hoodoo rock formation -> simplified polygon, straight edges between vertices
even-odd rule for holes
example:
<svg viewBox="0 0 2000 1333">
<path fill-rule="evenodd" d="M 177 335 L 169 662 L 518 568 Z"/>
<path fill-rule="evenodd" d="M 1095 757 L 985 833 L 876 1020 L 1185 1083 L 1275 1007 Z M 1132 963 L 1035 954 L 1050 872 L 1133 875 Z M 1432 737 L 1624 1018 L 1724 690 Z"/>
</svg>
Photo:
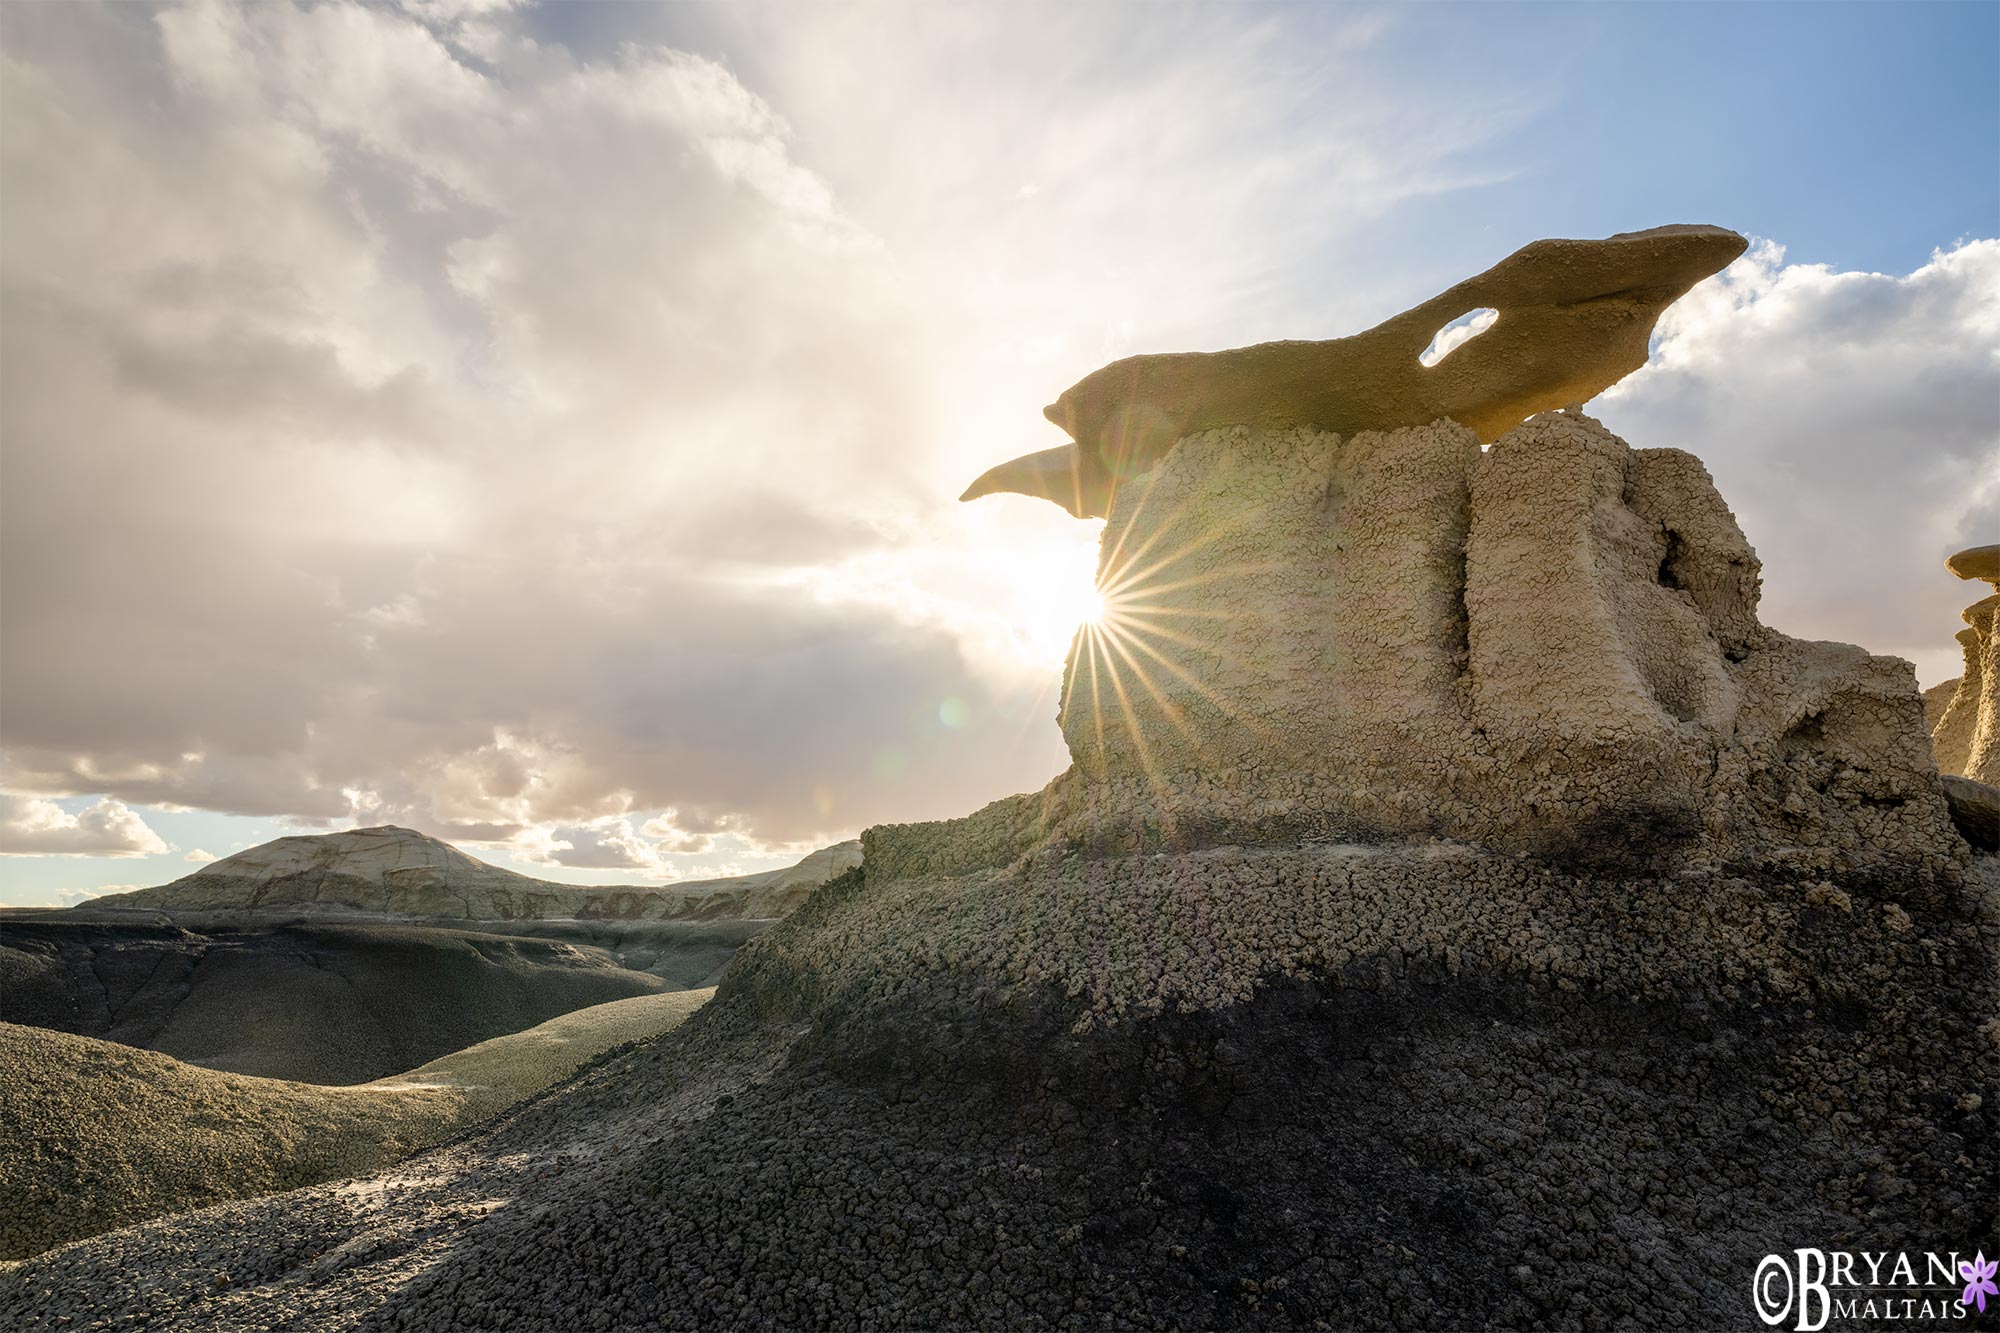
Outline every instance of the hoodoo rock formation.
<svg viewBox="0 0 2000 1333">
<path fill-rule="evenodd" d="M 1939 771 L 1992 785 L 2000 785 L 2000 626 L 2000 544 L 1972 548 L 1950 557 L 1946 567 L 1960 578 L 1988 583 L 1990 595 L 1968 607 L 1962 617 L 1967 627 L 1956 635 L 1964 654 L 1963 671 L 1931 734 Z"/>
<path fill-rule="evenodd" d="M 1756 870 L 1927 877 L 1949 872 L 1963 854 L 1942 800 L 1911 667 L 1844 644 L 1795 641 L 1758 623 L 1759 562 L 1697 458 L 1672 449 L 1634 450 L 1586 415 L 1542 414 L 1482 450 L 1475 432 L 1452 422 L 1344 438 L 1303 429 L 1194 434 L 1124 490 L 1107 526 L 1100 575 L 1107 611 L 1081 638 L 1064 683 L 1062 725 L 1076 763 L 1065 798 L 1105 836 L 1130 813 L 1161 846 L 1219 838 L 1441 836 L 1597 866 L 1709 865 Z"/>
<path fill-rule="evenodd" d="M 1758 1327 L 1751 1286 L 1763 1256 L 1799 1248 L 1989 1254 L 2000 1215 L 2000 859 L 1975 852 L 1951 825 L 1911 667 L 1845 645 L 1792 641 L 1757 621 L 1758 562 L 1698 460 L 1673 450 L 1633 449 L 1577 410 L 1519 418 L 1632 367 L 1657 308 L 1735 252 L 1710 228 L 1575 252 L 1574 287 L 1543 297 L 1550 343 L 1507 343 L 1465 416 L 1412 399 L 1373 361 L 1322 388 L 1357 406 L 1352 419 L 1300 419 L 1292 382 L 1168 359 L 1104 401 L 1169 408 L 1104 474 L 1106 617 L 1072 646 L 1060 720 L 1075 763 L 1049 786 L 956 820 L 868 829 L 862 861 L 738 953 L 712 1002 L 669 1036 L 617 1053 L 463 1141 L 404 1163 L 379 1192 L 327 1186 L 91 1239 L 0 1274 L 0 1313 L 22 1328 L 137 1320 L 183 1328 L 372 1328 L 589 1327 L 1185 1328 Z M 1686 236 L 1709 248 L 1639 279 L 1589 256 Z M 1421 309 L 1425 338 L 1464 303 L 1510 304 L 1480 279 Z M 1581 390 L 1565 371 L 1597 335 L 1611 346 Z M 1082 453 L 1102 443 L 1102 420 L 1079 407 Z"/>
<path fill-rule="evenodd" d="M 1966 609 L 1962 617 L 1968 628 L 1957 634 L 1965 658 L 1960 678 L 1925 695 L 1935 756 L 1954 821 L 1968 839 L 1984 850 L 2000 850 L 2000 543 L 1963 550 L 1947 559 L 1947 568 L 1962 579 L 1985 581 L 1994 592 Z"/>
</svg>

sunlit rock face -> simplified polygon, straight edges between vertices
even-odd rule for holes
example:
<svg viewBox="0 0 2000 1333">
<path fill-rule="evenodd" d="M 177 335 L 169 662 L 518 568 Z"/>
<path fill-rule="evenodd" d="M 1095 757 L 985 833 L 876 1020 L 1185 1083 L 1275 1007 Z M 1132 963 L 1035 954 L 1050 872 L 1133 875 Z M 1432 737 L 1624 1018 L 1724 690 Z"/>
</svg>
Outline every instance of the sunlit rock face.
<svg viewBox="0 0 2000 1333">
<path fill-rule="evenodd" d="M 1924 690 L 1923 696 L 1926 726 L 1932 732 L 1935 745 L 1937 725 L 1949 707 L 1960 683 L 1960 678 L 1955 677 Z M 1940 770 L 1944 771 L 1941 761 Z"/>
<path fill-rule="evenodd" d="M 1474 432 L 1451 422 L 1345 438 L 1305 429 L 1212 431 L 1192 436 L 1117 493 L 1105 531 L 1100 576 L 1108 612 L 1077 638 L 1066 674 L 1061 718 L 1082 806 L 1142 809 L 1164 845 L 1300 836 L 1434 835 L 1597 864 L 1707 864 L 1848 873 L 1947 874 L 1964 853 L 1945 810 L 1911 667 L 1848 645 L 1794 640 L 1758 623 L 1759 562 L 1698 459 L 1677 450 L 1635 450 L 1587 415 L 1549 412 L 1520 425 L 1483 452 Z"/>
<path fill-rule="evenodd" d="M 1996 620 L 2000 620 L 2000 591 L 1967 607 L 1962 617 L 1968 627 L 1956 635 L 1964 653 L 1964 668 L 1933 728 L 1932 737 L 1939 771 L 2000 786 L 2000 632 L 1996 632 Z M 2000 589 L 2000 546 L 1986 546 L 1958 553 L 1947 564 L 1960 577 L 1985 581 Z"/>
</svg>

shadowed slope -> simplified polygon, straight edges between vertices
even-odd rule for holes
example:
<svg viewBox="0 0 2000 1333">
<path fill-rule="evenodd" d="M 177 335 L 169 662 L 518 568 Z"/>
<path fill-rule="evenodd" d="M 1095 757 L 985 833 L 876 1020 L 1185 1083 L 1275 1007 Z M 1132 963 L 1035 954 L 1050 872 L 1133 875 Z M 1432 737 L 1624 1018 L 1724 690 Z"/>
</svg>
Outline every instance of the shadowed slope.
<svg viewBox="0 0 2000 1333">
<path fill-rule="evenodd" d="M 607 951 L 549 940 L 410 926 L 302 925 L 195 932 L 121 917 L 26 912 L 8 917 L 0 942 L 0 1021 L 31 1024 L 144 1047 L 213 1069 L 330 1084 L 363 1082 L 588 1005 L 669 989 L 659 977 L 625 968 Z"/>
</svg>

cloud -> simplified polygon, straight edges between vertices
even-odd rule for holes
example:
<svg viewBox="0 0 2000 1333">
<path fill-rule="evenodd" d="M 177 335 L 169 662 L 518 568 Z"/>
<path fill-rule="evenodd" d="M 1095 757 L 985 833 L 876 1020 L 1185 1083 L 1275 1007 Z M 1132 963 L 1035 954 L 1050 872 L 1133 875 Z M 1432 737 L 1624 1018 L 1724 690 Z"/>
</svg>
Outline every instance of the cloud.
<svg viewBox="0 0 2000 1333">
<path fill-rule="evenodd" d="M 695 829 L 682 827 L 679 812 L 670 810 L 648 820 L 641 826 L 641 834 L 656 840 L 655 844 L 662 853 L 700 855 L 714 848 L 713 833 L 729 826 L 730 820 L 697 820 Z"/>
<path fill-rule="evenodd" d="M 0 303 L 0 597 L 6 781 L 22 792 L 90 794 L 323 825 L 355 817 L 492 841 L 540 835 L 571 864 L 640 865 L 726 825 L 763 846 L 815 843 L 879 820 L 948 816 L 1043 782 L 1062 765 L 1050 667 L 1069 629 L 1047 609 L 1088 582 L 1093 529 L 1027 503 L 953 504 L 967 477 L 1048 437 L 1032 406 L 1127 344 L 1264 333 L 1310 302 L 1315 329 L 1346 309 L 1282 276 L 1401 201 L 1477 182 L 1460 158 L 1515 111 L 1500 97 L 1469 123 L 1421 81 L 1376 73 L 1368 46 L 1382 19 L 1324 19 L 1310 58 L 1276 24 L 1173 9 L 1143 27 L 1052 9 L 1036 25 L 920 7 L 871 25 L 834 7 L 730 10 L 705 53 L 643 34 L 582 56 L 563 39 L 577 11 L 448 1 L 407 5 L 0 6 Z M 619 832 L 615 820 L 672 808 L 674 833 Z M 628 26 L 682 19 L 629 9 Z"/>
<path fill-rule="evenodd" d="M 1419 355 L 1419 362 L 1426 367 L 1436 365 L 1461 346 L 1487 331 L 1497 321 L 1498 311 L 1489 307 L 1483 307 L 1457 318 L 1436 333 L 1429 346 Z"/>
<path fill-rule="evenodd" d="M 668 859 L 675 856 L 702 854 L 714 849 L 714 840 L 708 833 L 692 833 L 678 827 L 673 812 L 668 811 L 645 821 L 635 832 L 631 818 L 620 816 L 602 818 L 585 824 L 544 826 L 525 830 L 513 839 L 508 848 L 524 862 L 543 865 L 640 871 L 651 879 L 679 878 L 683 872 Z M 712 877 L 715 872 L 703 870 L 704 877 Z"/>
<path fill-rule="evenodd" d="M 539 854 L 529 858 L 541 863 L 580 868 L 601 868 L 659 870 L 661 866 L 657 847 L 635 835 L 629 819 L 617 818 L 583 826 L 555 826 L 547 830 Z"/>
<path fill-rule="evenodd" d="M 205 864 L 214 862 L 222 858 L 201 848 L 195 848 L 187 853 L 184 857 L 184 861 L 194 864 Z"/>
<path fill-rule="evenodd" d="M 526 0 L 398 0 L 400 8 L 414 16 L 429 23 L 446 26 L 468 19 L 491 15 L 522 7 Z"/>
<path fill-rule="evenodd" d="M 1848 641 L 1913 660 L 1927 684 L 1957 675 L 1959 612 L 1984 589 L 1952 579 L 1941 563 L 1955 549 L 2000 539 L 2000 240 L 1978 240 L 1941 252 L 1908 276 L 1833 271 L 1822 265 L 1787 265 L 1782 246 L 1766 240 L 1665 314 L 1651 363 L 1602 397 L 1601 416 L 1636 445 L 1682 447 L 1702 457 L 1764 562 L 1764 621 L 1797 636 Z"/>
<path fill-rule="evenodd" d="M 822 6 L 624 7 L 594 43 L 582 8 L 417 0 L 405 5 L 0 6 L 0 306 L 1 780 L 13 790 L 269 816 L 286 828 L 396 822 L 565 864 L 659 874 L 725 831 L 757 855 L 816 846 L 876 821 L 947 817 L 1043 783 L 1066 762 L 1054 724 L 1055 668 L 1093 568 L 1095 529 L 1023 498 L 955 504 L 964 482 L 993 463 L 1056 442 L 1034 405 L 1119 354 L 1356 331 L 1499 256 L 1476 229 L 1433 247 L 1382 245 L 1395 209 L 1506 176 L 1472 155 L 1535 110 L 1535 88 L 1487 88 L 1472 118 L 1450 77 L 1382 59 L 1388 13 L 1176 7 L 1045 6 L 1030 23 L 995 8 Z M 1914 657 L 1931 680 L 1956 671 L 1951 635 L 1967 593 L 1937 567 L 1952 544 L 1996 539 L 1994 242 L 1973 243 L 1901 278 L 1788 265 L 1767 245 L 1667 315 L 1657 362 L 1601 401 L 1601 413 L 1637 445 L 1690 447 L 1708 462 L 1766 560 L 1766 618 L 1782 628 Z"/>
<path fill-rule="evenodd" d="M 107 797 L 72 815 L 51 800 L 13 795 L 0 795 L 0 855 L 82 855 L 108 857 L 136 857 L 166 853 L 170 848 L 135 812 L 118 800 Z"/>
<path fill-rule="evenodd" d="M 143 886 L 133 884 L 117 884 L 94 887 L 59 890 L 54 894 L 54 905 L 63 908 L 75 907 L 98 897 L 135 890 Z"/>
</svg>

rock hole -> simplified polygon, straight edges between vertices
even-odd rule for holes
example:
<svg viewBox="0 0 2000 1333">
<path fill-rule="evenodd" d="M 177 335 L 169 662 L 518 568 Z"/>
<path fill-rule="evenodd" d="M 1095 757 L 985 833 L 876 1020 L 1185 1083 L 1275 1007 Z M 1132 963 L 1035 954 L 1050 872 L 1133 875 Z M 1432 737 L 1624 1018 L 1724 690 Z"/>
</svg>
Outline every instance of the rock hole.
<svg viewBox="0 0 2000 1333">
<path fill-rule="evenodd" d="M 1498 319 L 1497 309 L 1481 307 L 1465 312 L 1439 329 L 1418 359 L 1421 365 L 1427 368 L 1435 366 L 1453 351 L 1491 328 Z"/>
</svg>

